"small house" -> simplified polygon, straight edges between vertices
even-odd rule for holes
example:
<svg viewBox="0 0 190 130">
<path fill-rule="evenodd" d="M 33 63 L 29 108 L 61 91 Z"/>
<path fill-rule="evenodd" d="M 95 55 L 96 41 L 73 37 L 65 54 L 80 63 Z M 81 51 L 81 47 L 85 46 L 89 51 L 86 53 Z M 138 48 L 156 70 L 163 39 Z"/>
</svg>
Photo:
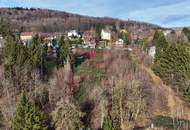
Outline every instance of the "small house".
<svg viewBox="0 0 190 130">
<path fill-rule="evenodd" d="M 102 29 L 101 34 L 101 38 L 102 40 L 106 40 L 111 41 L 111 31 L 109 30 Z"/>
<path fill-rule="evenodd" d="M 153 59 L 154 57 L 156 52 L 156 48 L 157 47 L 154 46 L 150 47 L 150 48 L 148 53 L 150 57 L 151 56 Z"/>
<path fill-rule="evenodd" d="M 76 37 L 80 37 L 80 36 L 76 30 L 72 30 L 68 32 L 67 35 L 68 37 L 72 37 L 72 36 Z"/>
<path fill-rule="evenodd" d="M 171 34 L 172 30 L 164 30 L 163 32 L 165 37 L 166 36 L 167 36 Z"/>
<path fill-rule="evenodd" d="M 122 39 L 120 39 L 115 42 L 116 47 L 123 47 L 124 45 L 124 40 Z"/>
<path fill-rule="evenodd" d="M 22 32 L 20 35 L 20 39 L 23 41 L 29 41 L 33 39 L 31 38 L 35 35 L 34 34 L 33 32 Z"/>
</svg>

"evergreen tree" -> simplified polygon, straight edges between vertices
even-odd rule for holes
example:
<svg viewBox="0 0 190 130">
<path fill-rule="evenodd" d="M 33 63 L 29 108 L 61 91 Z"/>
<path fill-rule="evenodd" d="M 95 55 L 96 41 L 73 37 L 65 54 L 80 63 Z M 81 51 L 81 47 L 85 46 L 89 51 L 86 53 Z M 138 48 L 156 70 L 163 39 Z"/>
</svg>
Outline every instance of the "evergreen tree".
<svg viewBox="0 0 190 130">
<path fill-rule="evenodd" d="M 27 62 L 28 56 L 27 49 L 23 44 L 22 45 L 18 39 L 18 36 L 14 35 L 14 33 L 13 33 L 8 25 L 6 27 L 4 24 L 4 27 L 0 27 L 2 30 L 4 34 L 3 35 L 5 40 L 4 55 L 4 68 L 5 78 L 6 78 L 12 81 L 15 86 L 18 90 L 19 92 L 19 88 L 26 86 L 22 83 L 26 83 L 23 78 L 25 78 L 27 79 L 26 73 L 27 69 L 25 69 L 26 65 L 25 63 Z"/>
<path fill-rule="evenodd" d="M 111 30 L 114 32 L 117 32 L 117 28 L 115 23 L 114 25 L 113 25 Z"/>
<path fill-rule="evenodd" d="M 103 126 L 103 130 L 112 130 L 112 122 L 111 118 L 109 114 L 107 114 L 104 118 Z"/>
<path fill-rule="evenodd" d="M 162 32 L 159 32 L 157 31 L 154 36 L 154 40 L 153 41 L 156 46 L 156 54 L 155 56 L 153 69 L 156 74 L 161 77 L 163 81 L 167 84 L 171 84 L 174 89 L 178 91 L 182 94 L 185 95 L 183 96 L 189 100 L 190 100 L 190 90 L 189 86 L 190 74 L 190 47 L 188 44 L 180 43 L 172 44 L 168 44 Z"/>
<path fill-rule="evenodd" d="M 32 40 L 30 45 L 29 46 L 29 53 L 30 53 L 29 55 L 31 68 L 36 69 L 34 68 L 39 68 L 40 66 L 41 55 L 42 39 L 37 35 L 35 35 Z"/>
<path fill-rule="evenodd" d="M 58 64 L 59 66 L 63 67 L 67 61 L 67 60 L 69 56 L 69 42 L 66 40 L 65 42 L 65 38 L 62 36 L 59 42 L 58 55 L 57 54 Z"/>
<path fill-rule="evenodd" d="M 9 21 L 3 18 L 0 18 L 0 33 L 6 40 L 8 36 L 12 36 L 13 37 L 14 36 L 12 30 L 11 31 L 11 26 L 9 22 L 7 22 Z"/>
<path fill-rule="evenodd" d="M 189 29 L 185 27 L 186 28 L 183 28 L 182 32 L 185 34 L 189 41 L 190 41 L 190 29 Z"/>
<path fill-rule="evenodd" d="M 104 27 L 100 24 L 97 24 L 95 28 L 96 30 L 97 39 L 100 40 L 101 38 L 101 31 L 103 28 Z"/>
<path fill-rule="evenodd" d="M 47 44 L 43 44 L 41 45 L 40 54 L 40 73 L 42 76 L 47 73 L 48 70 L 46 69 L 48 69 L 46 63 L 47 65 L 47 58 L 46 60 L 48 47 Z"/>
<path fill-rule="evenodd" d="M 17 44 L 17 51 L 18 49 L 17 54 L 17 61 L 16 61 L 18 65 L 19 66 L 23 66 L 27 60 L 28 56 L 27 49 L 24 45 L 20 44 Z"/>
<path fill-rule="evenodd" d="M 22 93 L 20 101 L 17 107 L 16 113 L 13 121 L 13 130 L 46 130 L 46 128 L 43 123 L 43 115 L 39 112 L 35 106 L 29 99 L 25 92 L 23 93 Z"/>
<path fill-rule="evenodd" d="M 31 43 L 28 48 L 29 48 L 29 58 L 30 64 L 32 71 L 34 68 L 34 70 L 36 69 L 40 71 L 41 76 L 45 73 L 46 69 L 46 63 L 47 49 L 47 45 L 45 44 L 43 44 L 43 42 L 42 38 L 37 35 L 35 35 L 32 40 Z"/>
<path fill-rule="evenodd" d="M 120 32 L 119 34 L 119 38 L 123 39 L 123 40 L 125 44 L 129 44 L 130 43 L 129 38 L 129 34 L 126 32 Z"/>
<path fill-rule="evenodd" d="M 163 52 L 163 53 L 159 60 L 159 61 L 154 68 L 154 72 L 155 71 L 157 75 L 161 77 L 165 83 L 170 84 L 177 90 L 183 94 L 184 96 L 189 98 L 188 100 L 190 100 L 190 92 L 189 86 L 190 74 L 190 46 L 186 44 L 174 44 L 170 46 Z"/>
<path fill-rule="evenodd" d="M 121 105 L 122 99 L 122 95 L 121 86 L 117 85 L 114 84 L 116 83 L 114 83 L 112 95 L 112 113 L 111 113 L 113 128 L 115 130 L 121 130 L 121 111 L 122 107 Z"/>
<path fill-rule="evenodd" d="M 153 67 L 154 71 L 156 71 L 157 66 L 158 66 L 163 55 L 168 46 L 168 44 L 163 33 L 163 32 L 160 31 L 156 31 L 153 39 L 153 43 L 156 47 L 156 52 L 154 60 L 154 69 Z"/>
<path fill-rule="evenodd" d="M 57 45 L 57 41 L 58 40 L 54 39 L 52 41 L 53 46 L 56 46 Z"/>
<path fill-rule="evenodd" d="M 156 31 L 153 39 L 153 43 L 156 47 L 156 49 L 155 62 L 159 62 L 159 59 L 165 50 L 168 46 L 168 44 L 163 33 L 164 32 L 158 31 Z"/>
<path fill-rule="evenodd" d="M 147 52 L 148 51 L 149 43 L 150 43 L 147 38 L 145 38 L 143 39 L 138 41 L 138 43 L 141 47 L 143 50 Z"/>
<path fill-rule="evenodd" d="M 5 74 L 6 78 L 10 78 L 11 80 L 14 76 L 14 66 L 16 65 L 17 59 L 17 44 L 12 36 L 7 36 L 7 39 L 5 43 L 4 54 L 4 64 Z"/>
<path fill-rule="evenodd" d="M 16 59 L 17 53 L 16 55 L 17 49 L 16 39 L 11 29 L 10 24 L 8 21 L 2 18 L 0 18 L 0 35 L 2 35 L 5 40 L 4 57 L 4 66 L 5 72 L 4 70 L 6 78 L 13 78 L 13 74 L 14 74 L 13 70 L 14 66 L 16 63 Z"/>
<path fill-rule="evenodd" d="M 78 39 L 78 44 L 82 44 L 83 42 L 83 40 L 80 36 Z"/>
</svg>

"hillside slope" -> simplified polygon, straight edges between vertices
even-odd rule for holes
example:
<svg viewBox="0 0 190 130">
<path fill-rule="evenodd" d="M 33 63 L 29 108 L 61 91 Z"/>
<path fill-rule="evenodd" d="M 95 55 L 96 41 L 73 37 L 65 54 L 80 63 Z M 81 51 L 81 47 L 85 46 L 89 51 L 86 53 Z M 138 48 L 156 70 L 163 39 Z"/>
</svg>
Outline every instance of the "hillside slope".
<svg viewBox="0 0 190 130">
<path fill-rule="evenodd" d="M 158 107 L 159 108 L 155 111 L 155 115 L 159 115 L 173 117 L 177 118 L 182 119 L 190 120 L 190 109 L 189 105 L 180 98 L 178 94 L 171 89 L 171 87 L 164 84 L 163 83 L 163 82 L 159 77 L 155 75 L 153 71 L 149 68 L 142 66 L 142 67 L 149 75 L 152 80 L 152 81 L 156 86 L 153 87 L 157 87 L 158 93 L 160 92 L 161 96 L 165 97 L 167 99 L 166 102 L 168 103 L 163 105 L 167 105 L 169 109 L 166 112 L 166 109 L 162 109 L 162 106 Z"/>
<path fill-rule="evenodd" d="M 120 112 L 124 114 L 120 116 L 128 117 L 123 113 L 131 111 L 134 115 L 137 115 L 137 118 L 134 118 L 133 121 L 124 118 L 123 125 L 124 129 L 127 129 L 128 126 L 135 127 L 142 127 L 149 126 L 152 121 L 157 119 L 157 117 L 162 117 L 162 119 L 168 118 L 172 121 L 173 119 L 182 120 L 190 120 L 190 108 L 178 95 L 178 94 L 171 89 L 170 86 L 166 86 L 159 77 L 155 75 L 151 69 L 140 63 L 137 62 L 139 61 L 125 50 L 114 50 L 108 51 L 100 52 L 98 57 L 94 60 L 84 62 L 77 70 L 75 77 L 75 82 L 78 83 L 78 89 L 75 93 L 75 100 L 79 101 L 79 104 L 84 112 L 86 112 L 88 106 L 88 116 L 86 121 L 93 128 L 100 128 L 103 120 L 102 118 L 106 113 L 107 110 L 113 112 L 114 89 L 120 86 L 123 94 L 121 103 L 123 108 Z M 187 130 L 189 129 L 182 128 L 180 127 L 181 130 Z M 126 109 L 124 106 L 127 104 Z M 139 112 L 135 111 L 139 109 Z M 172 125 L 170 124 L 164 124 L 167 125 Z"/>
<path fill-rule="evenodd" d="M 0 16 L 8 18 L 13 24 L 16 28 L 22 31 L 28 31 L 49 32 L 62 32 L 73 29 L 82 30 L 90 29 L 92 27 L 103 27 L 106 25 L 115 25 L 119 23 L 120 27 L 132 27 L 137 26 L 138 28 L 151 29 L 157 28 L 158 26 L 152 24 L 140 22 L 132 21 L 131 20 L 127 21 L 112 18 L 104 17 L 103 18 L 97 17 L 82 16 L 82 15 L 67 13 L 68 12 L 59 11 L 44 9 L 36 9 L 30 8 L 32 9 L 16 8 L 0 8 Z"/>
<path fill-rule="evenodd" d="M 162 123 L 158 126 L 163 126 L 163 125 L 172 127 L 171 129 L 162 129 L 165 130 L 173 130 L 173 123 L 174 123 L 179 130 L 189 130 L 189 124 L 183 128 L 184 122 L 190 122 L 190 108 L 187 103 L 182 100 L 179 95 L 170 88 L 170 86 L 166 86 L 159 77 L 155 75 L 151 69 L 141 62 L 137 55 L 126 50 L 116 50 L 114 49 L 110 50 L 104 49 L 106 50 L 97 50 L 97 55 L 95 59 L 87 60 L 75 66 L 74 74 L 69 63 L 63 68 L 54 68 L 47 82 L 43 82 L 32 76 L 33 83 L 27 82 L 31 97 L 35 99 L 36 95 L 44 97 L 41 103 L 42 110 L 47 116 L 52 117 L 52 113 L 56 110 L 60 100 L 63 100 L 67 103 L 76 105 L 78 109 L 86 115 L 81 120 L 85 127 L 86 128 L 92 128 L 97 129 L 102 128 L 102 124 L 105 116 L 110 113 L 113 119 L 121 119 L 121 127 L 125 130 L 142 127 L 149 127 L 155 120 Z M 0 87 L 1 91 L 0 100 L 0 111 L 2 115 L 0 125 L 3 129 L 11 127 L 11 121 L 12 121 L 19 95 L 19 88 L 4 78 L 3 73 L 3 64 L 0 67 Z M 175 124 L 176 120 L 180 124 Z M 157 117 L 160 117 L 158 121 Z"/>
<path fill-rule="evenodd" d="M 134 60 L 139 64 L 141 69 L 142 69 L 147 73 L 149 77 L 151 82 L 153 83 L 152 87 L 154 88 L 152 89 L 156 89 L 155 95 L 159 94 L 159 92 L 162 96 L 159 97 L 164 97 L 166 98 L 166 102 L 163 102 L 163 106 L 164 105 L 167 105 L 169 111 L 166 111 L 166 109 L 162 109 L 158 107 L 158 108 L 155 112 L 156 115 L 160 115 L 174 117 L 182 119 L 185 119 L 190 120 L 190 111 L 189 113 L 190 108 L 190 104 L 184 101 L 180 94 L 176 93 L 177 92 L 172 89 L 172 86 L 171 86 L 164 84 L 161 78 L 155 74 L 151 68 L 151 66 L 149 63 L 147 66 L 147 60 L 149 59 L 147 55 L 142 53 L 138 48 L 135 48 L 136 51 L 133 52 L 133 60 Z M 162 105 L 158 105 L 158 106 L 162 106 Z"/>
</svg>

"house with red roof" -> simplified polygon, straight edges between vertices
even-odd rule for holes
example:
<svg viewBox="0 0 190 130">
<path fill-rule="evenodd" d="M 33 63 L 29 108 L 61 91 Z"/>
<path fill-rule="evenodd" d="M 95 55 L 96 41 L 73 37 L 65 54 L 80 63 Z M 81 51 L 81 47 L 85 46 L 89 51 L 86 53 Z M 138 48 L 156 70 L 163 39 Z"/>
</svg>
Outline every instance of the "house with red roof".
<svg viewBox="0 0 190 130">
<path fill-rule="evenodd" d="M 20 39 L 25 42 L 28 41 L 30 41 L 34 35 L 34 33 L 32 32 L 22 32 L 20 35 Z"/>
</svg>

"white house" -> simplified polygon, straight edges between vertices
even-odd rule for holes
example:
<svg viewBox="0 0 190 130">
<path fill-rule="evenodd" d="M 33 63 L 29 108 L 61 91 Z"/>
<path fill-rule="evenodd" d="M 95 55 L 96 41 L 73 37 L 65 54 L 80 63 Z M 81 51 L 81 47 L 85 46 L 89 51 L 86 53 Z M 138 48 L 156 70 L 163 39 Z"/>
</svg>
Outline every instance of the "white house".
<svg viewBox="0 0 190 130">
<path fill-rule="evenodd" d="M 120 39 L 116 41 L 115 45 L 118 47 L 123 47 L 124 45 L 124 40 L 122 39 Z"/>
<path fill-rule="evenodd" d="M 68 32 L 67 36 L 69 37 L 73 36 L 80 37 L 80 36 L 77 32 L 76 30 L 72 30 Z"/>
<path fill-rule="evenodd" d="M 150 48 L 148 53 L 150 57 L 151 56 L 153 59 L 154 57 L 156 52 L 156 48 L 157 47 L 154 46 L 150 47 Z"/>
<path fill-rule="evenodd" d="M 172 30 L 165 30 L 164 32 L 163 30 L 164 36 L 169 36 L 167 35 L 171 34 Z"/>
<path fill-rule="evenodd" d="M 101 34 L 101 38 L 102 40 L 106 40 L 110 41 L 111 39 L 111 31 L 102 29 Z"/>
</svg>

